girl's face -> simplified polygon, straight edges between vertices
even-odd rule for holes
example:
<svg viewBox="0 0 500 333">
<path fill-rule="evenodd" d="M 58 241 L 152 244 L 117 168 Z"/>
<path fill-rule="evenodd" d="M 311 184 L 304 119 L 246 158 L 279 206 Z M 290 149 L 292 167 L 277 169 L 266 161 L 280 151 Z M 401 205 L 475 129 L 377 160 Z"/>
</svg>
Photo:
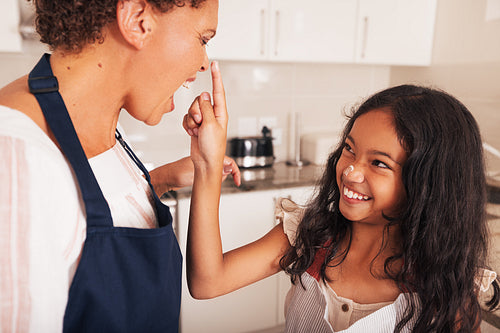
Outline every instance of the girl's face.
<svg viewBox="0 0 500 333">
<path fill-rule="evenodd" d="M 192 8 L 188 0 L 183 7 L 174 6 L 166 13 L 155 12 L 154 17 L 155 24 L 151 29 L 151 39 L 140 52 L 142 52 L 141 62 L 133 67 L 138 81 L 130 109 L 125 107 L 134 117 L 150 125 L 157 125 L 164 113 L 171 112 L 174 108 L 173 96 L 175 92 L 184 82 L 189 83 L 195 80 L 197 72 L 209 69 L 209 63 L 206 51 L 206 44 L 215 35 L 218 21 L 218 0 L 206 0 L 197 8 Z"/>
<path fill-rule="evenodd" d="M 406 201 L 406 196 L 402 180 L 402 167 L 408 157 L 397 137 L 393 123 L 392 113 L 386 109 L 375 109 L 360 116 L 355 122 L 344 144 L 344 148 L 336 167 L 337 183 L 340 190 L 340 197 L 339 208 L 344 217 L 351 221 L 385 225 L 387 221 L 381 214 L 392 216 L 400 210 Z"/>
</svg>

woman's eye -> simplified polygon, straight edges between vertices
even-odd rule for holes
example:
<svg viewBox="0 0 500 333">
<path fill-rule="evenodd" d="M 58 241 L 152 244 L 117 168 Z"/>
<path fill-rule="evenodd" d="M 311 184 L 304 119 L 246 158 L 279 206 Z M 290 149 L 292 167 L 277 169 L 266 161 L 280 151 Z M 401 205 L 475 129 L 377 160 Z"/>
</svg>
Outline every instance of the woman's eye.
<svg viewBox="0 0 500 333">
<path fill-rule="evenodd" d="M 386 169 L 390 169 L 390 167 L 388 165 L 381 161 L 377 160 L 375 160 L 374 162 L 373 160 L 373 165 L 376 165 L 374 166 L 382 168 Z"/>
</svg>

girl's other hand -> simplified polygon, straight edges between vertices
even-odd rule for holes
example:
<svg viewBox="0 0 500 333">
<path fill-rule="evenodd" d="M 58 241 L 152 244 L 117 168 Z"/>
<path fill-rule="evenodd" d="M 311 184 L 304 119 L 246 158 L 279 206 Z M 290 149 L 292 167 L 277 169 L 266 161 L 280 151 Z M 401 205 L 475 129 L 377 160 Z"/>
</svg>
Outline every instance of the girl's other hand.
<svg viewBox="0 0 500 333">
<path fill-rule="evenodd" d="M 227 176 L 231 174 L 234 182 L 236 186 L 240 186 L 241 184 L 241 174 L 239 168 L 236 163 L 232 158 L 226 156 L 224 157 L 223 166 L 223 182 L 227 177 Z"/>
</svg>

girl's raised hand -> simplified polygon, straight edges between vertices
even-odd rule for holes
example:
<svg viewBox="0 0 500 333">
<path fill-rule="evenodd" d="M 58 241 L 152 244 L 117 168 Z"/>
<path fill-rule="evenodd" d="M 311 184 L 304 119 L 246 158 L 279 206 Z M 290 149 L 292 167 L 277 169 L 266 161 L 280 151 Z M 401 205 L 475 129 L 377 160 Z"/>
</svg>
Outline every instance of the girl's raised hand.
<svg viewBox="0 0 500 333">
<path fill-rule="evenodd" d="M 222 161 L 224 157 L 226 142 L 227 120 L 227 113 L 224 88 L 221 76 L 217 62 L 212 62 L 211 69 L 213 88 L 213 103 L 212 105 L 209 93 L 205 92 L 196 98 L 184 118 L 183 125 L 185 129 L 191 137 L 191 157 L 195 166 L 211 167 L 220 166 L 222 169 Z"/>
</svg>

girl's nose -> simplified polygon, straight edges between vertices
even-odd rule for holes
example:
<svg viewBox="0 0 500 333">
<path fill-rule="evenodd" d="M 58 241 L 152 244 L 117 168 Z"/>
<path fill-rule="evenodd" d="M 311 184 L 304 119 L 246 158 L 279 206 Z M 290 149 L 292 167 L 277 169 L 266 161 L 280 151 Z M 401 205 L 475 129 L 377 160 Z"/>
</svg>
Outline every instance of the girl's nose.
<svg viewBox="0 0 500 333">
<path fill-rule="evenodd" d="M 349 165 L 344 171 L 344 175 L 346 180 L 353 182 L 360 183 L 364 181 L 364 175 L 361 169 L 354 166 L 355 165 Z"/>
</svg>

